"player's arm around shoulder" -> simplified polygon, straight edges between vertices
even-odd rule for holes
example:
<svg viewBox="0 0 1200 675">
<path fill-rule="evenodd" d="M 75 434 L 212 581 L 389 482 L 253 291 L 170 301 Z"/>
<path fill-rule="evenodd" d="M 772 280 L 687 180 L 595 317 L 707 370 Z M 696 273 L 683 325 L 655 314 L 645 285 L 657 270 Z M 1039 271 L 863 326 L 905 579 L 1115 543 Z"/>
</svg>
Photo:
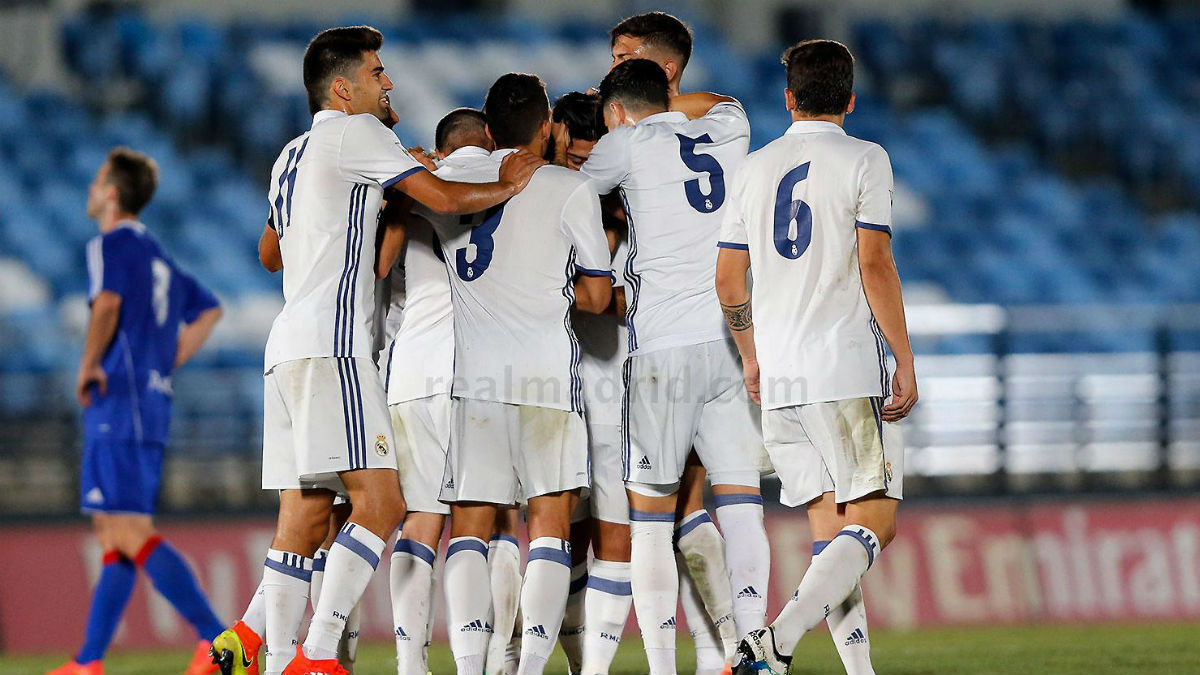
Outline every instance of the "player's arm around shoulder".
<svg viewBox="0 0 1200 675">
<path fill-rule="evenodd" d="M 891 422 L 899 421 L 908 415 L 918 398 L 913 354 L 908 336 L 900 281 L 891 246 L 891 208 L 893 181 L 890 160 L 881 146 L 870 144 L 861 161 L 857 178 L 859 194 L 856 223 L 857 243 L 861 280 L 870 309 L 897 362 L 897 368 L 892 384 L 892 401 L 883 408 L 883 420 Z"/>
<path fill-rule="evenodd" d="M 420 172 L 410 176 L 397 183 L 395 187 L 436 213 L 444 215 L 459 215 L 479 212 L 506 201 L 522 191 L 526 187 L 536 171 L 547 164 L 545 160 L 523 150 L 505 156 L 502 160 L 498 180 L 490 183 L 464 183 L 447 181 L 429 172 Z"/>
</svg>

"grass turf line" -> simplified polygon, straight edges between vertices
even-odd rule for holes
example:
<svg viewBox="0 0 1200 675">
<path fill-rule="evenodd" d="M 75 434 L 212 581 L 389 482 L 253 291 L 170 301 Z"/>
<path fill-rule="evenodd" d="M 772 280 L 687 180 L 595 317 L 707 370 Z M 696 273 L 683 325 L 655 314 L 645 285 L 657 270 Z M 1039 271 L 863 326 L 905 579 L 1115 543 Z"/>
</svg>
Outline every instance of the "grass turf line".
<svg viewBox="0 0 1200 675">
<path fill-rule="evenodd" d="M 927 630 L 912 633 L 880 632 L 872 634 L 872 657 L 878 671 L 892 675 L 958 674 L 1005 675 L 1053 674 L 1058 675 L 1141 674 L 1152 675 L 1200 675 L 1200 624 L 1130 624 L 1124 625 L 1080 626 L 1049 625 Z M 188 651 L 114 653 L 105 661 L 107 675 L 168 675 L 182 672 L 190 655 Z M 828 634 L 819 630 L 800 642 L 791 673 L 798 675 L 843 672 Z M 66 660 L 67 653 L 37 656 L 0 656 L 0 675 L 38 675 Z M 384 675 L 395 672 L 394 650 L 387 644 L 365 644 L 360 651 L 357 675 Z M 622 645 L 611 671 L 612 675 L 643 675 L 648 671 L 639 640 L 629 638 Z M 447 644 L 435 644 L 431 649 L 431 671 L 436 675 L 448 675 L 455 671 Z M 689 640 L 679 639 L 678 673 L 694 672 L 694 660 Z M 559 648 L 546 668 L 549 675 L 566 675 L 566 662 Z"/>
</svg>

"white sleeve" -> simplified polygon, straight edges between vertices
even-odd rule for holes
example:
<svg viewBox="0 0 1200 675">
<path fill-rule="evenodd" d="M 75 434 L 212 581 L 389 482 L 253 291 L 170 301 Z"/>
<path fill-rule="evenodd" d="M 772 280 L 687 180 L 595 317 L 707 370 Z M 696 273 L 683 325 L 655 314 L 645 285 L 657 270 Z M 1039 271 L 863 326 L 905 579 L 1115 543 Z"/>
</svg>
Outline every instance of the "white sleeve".
<svg viewBox="0 0 1200 675">
<path fill-rule="evenodd" d="M 629 177 L 631 158 L 629 127 L 620 127 L 602 136 L 592 149 L 589 158 L 579 170 L 591 180 L 597 194 L 607 194 L 624 182 Z"/>
<path fill-rule="evenodd" d="M 856 227 L 877 230 L 891 233 L 892 217 L 893 175 L 889 157 L 883 148 L 874 143 L 859 163 L 858 182 L 858 202 L 856 206 Z"/>
<path fill-rule="evenodd" d="M 608 239 L 603 228 L 598 194 L 589 183 L 585 182 L 575 189 L 565 202 L 562 213 L 562 226 L 564 233 L 572 243 L 576 251 L 575 265 L 578 273 L 588 276 L 602 276 L 612 278 L 612 259 L 608 247 Z"/>
<path fill-rule="evenodd" d="M 375 183 L 386 189 L 412 175 L 426 169 L 408 153 L 394 133 L 373 116 L 368 114 L 359 114 L 351 117 L 345 128 L 341 141 L 339 170 L 351 181 L 362 183 Z"/>
<path fill-rule="evenodd" d="M 746 111 L 740 102 L 733 101 L 719 103 L 713 106 L 702 119 L 710 123 L 718 125 L 722 132 L 722 136 L 727 138 L 750 137 L 750 125 Z"/>
<path fill-rule="evenodd" d="M 741 250 L 748 250 L 748 237 L 745 220 L 746 216 L 742 196 L 742 174 L 747 171 L 747 164 L 743 163 L 731 179 L 731 188 L 728 192 L 720 235 L 717 247 Z"/>
</svg>

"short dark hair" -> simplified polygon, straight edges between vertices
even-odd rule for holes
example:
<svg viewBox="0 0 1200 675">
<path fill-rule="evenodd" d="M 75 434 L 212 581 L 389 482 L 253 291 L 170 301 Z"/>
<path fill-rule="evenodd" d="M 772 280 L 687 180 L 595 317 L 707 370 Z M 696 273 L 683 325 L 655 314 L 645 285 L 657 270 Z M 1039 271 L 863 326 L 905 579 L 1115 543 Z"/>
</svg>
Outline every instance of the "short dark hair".
<svg viewBox="0 0 1200 675">
<path fill-rule="evenodd" d="M 435 130 L 435 149 L 446 154 L 465 145 L 469 145 L 474 134 L 486 141 L 485 129 L 486 125 L 485 115 L 479 110 L 468 107 L 462 107 L 454 110 L 443 117 L 438 123 Z"/>
<path fill-rule="evenodd" d="M 641 39 L 645 44 L 658 48 L 665 48 L 680 58 L 680 72 L 686 67 L 692 51 L 693 37 L 691 29 L 682 21 L 673 15 L 659 11 L 651 11 L 628 17 L 616 25 L 610 32 L 610 47 L 615 45 L 617 38 L 624 35 Z"/>
<path fill-rule="evenodd" d="M 781 60 L 786 68 L 787 87 L 794 95 L 797 111 L 813 115 L 838 115 L 845 112 L 850 101 L 854 78 L 854 58 L 846 46 L 833 40 L 816 39 L 799 42 L 786 50 Z"/>
<path fill-rule="evenodd" d="M 364 52 L 380 50 L 383 43 L 383 36 L 375 27 L 365 26 L 336 27 L 324 30 L 314 37 L 307 46 L 303 60 L 303 79 L 311 112 L 315 113 L 324 108 L 330 81 L 337 76 L 344 76 L 362 63 Z"/>
<path fill-rule="evenodd" d="M 640 109 L 652 108 L 664 110 L 670 108 L 669 84 L 665 72 L 659 64 L 647 59 L 631 59 L 615 66 L 604 78 L 599 86 L 601 105 L 606 106 L 611 102 L 616 101 L 629 108 Z"/>
<path fill-rule="evenodd" d="M 118 147 L 110 150 L 107 157 L 108 169 L 107 182 L 116 188 L 119 206 L 123 212 L 135 215 L 139 214 L 152 198 L 158 185 L 159 171 L 157 162 L 144 153 L 133 150 L 127 147 Z"/>
<path fill-rule="evenodd" d="M 598 95 L 574 91 L 563 95 L 553 105 L 553 122 L 565 124 L 571 138 L 586 141 L 597 141 L 607 132 Z"/>
<path fill-rule="evenodd" d="M 514 147 L 531 142 L 541 127 L 550 117 L 549 101 L 545 85 L 537 75 L 522 73 L 509 73 L 500 77 L 488 90 L 483 109 L 491 135 L 498 148 Z"/>
</svg>

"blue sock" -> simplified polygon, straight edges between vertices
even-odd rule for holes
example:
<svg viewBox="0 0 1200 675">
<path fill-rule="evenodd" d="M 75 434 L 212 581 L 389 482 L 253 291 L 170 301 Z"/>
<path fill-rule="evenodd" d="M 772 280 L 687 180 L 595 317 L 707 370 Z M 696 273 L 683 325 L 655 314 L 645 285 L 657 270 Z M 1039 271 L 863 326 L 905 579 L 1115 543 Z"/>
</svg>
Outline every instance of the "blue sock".
<svg viewBox="0 0 1200 675">
<path fill-rule="evenodd" d="M 104 553 L 102 571 L 94 591 L 86 628 L 84 644 L 75 659 L 77 663 L 84 664 L 103 659 L 134 588 L 136 580 L 136 569 L 132 562 L 113 551 Z"/>
<path fill-rule="evenodd" d="M 185 560 L 173 547 L 159 536 L 155 536 L 146 542 L 135 558 L 151 579 L 155 587 L 193 627 L 201 639 L 210 641 L 225 629 L 214 613 Z"/>
</svg>

